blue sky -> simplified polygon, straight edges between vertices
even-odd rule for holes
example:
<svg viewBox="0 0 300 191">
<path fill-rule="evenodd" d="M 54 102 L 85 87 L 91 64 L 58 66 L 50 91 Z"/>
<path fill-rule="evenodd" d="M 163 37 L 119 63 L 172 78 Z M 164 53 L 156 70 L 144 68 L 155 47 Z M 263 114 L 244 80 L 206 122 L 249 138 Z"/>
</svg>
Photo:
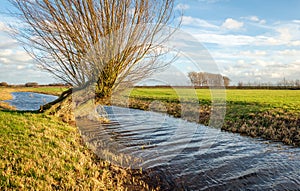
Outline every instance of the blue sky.
<svg viewBox="0 0 300 191">
<path fill-rule="evenodd" d="M 209 53 L 218 67 L 218 72 L 229 77 L 234 85 L 240 81 L 246 82 L 251 81 L 270 82 L 279 81 L 284 78 L 292 80 L 300 79 L 300 1 L 298 0 L 193 0 L 179 0 L 176 9 L 184 11 L 181 30 L 193 36 Z M 46 83 L 55 82 L 55 80 L 45 73 L 39 72 L 36 65 L 17 42 L 6 34 L 7 28 L 7 24 L 15 22 L 15 18 L 10 17 L 5 14 L 10 7 L 7 0 L 0 0 L 1 4 L 0 11 L 1 20 L 0 21 L 0 81 L 6 81 L 10 83 L 23 83 L 29 81 L 36 81 L 40 83 Z M 182 70 L 189 71 L 193 69 L 187 67 Z"/>
</svg>

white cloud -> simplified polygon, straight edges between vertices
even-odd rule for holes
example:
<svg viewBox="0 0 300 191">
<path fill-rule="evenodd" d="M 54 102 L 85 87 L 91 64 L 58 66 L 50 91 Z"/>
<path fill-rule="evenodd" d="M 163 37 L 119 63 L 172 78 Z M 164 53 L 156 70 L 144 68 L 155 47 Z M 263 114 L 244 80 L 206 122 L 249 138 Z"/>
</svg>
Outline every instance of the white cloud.
<svg viewBox="0 0 300 191">
<path fill-rule="evenodd" d="M 283 25 L 282 25 L 275 28 L 275 29 L 279 35 L 278 39 L 279 38 L 284 44 L 291 46 L 299 46 L 300 44 L 300 23 L 291 23 Z"/>
<path fill-rule="evenodd" d="M 289 42 L 291 43 L 288 45 L 293 46 L 300 46 L 300 41 L 298 40 L 296 41 Z"/>
<path fill-rule="evenodd" d="M 244 23 L 242 22 L 240 22 L 231 18 L 227 18 L 223 24 L 222 23 L 222 27 L 228 29 L 233 30 L 237 30 L 243 27 L 244 25 Z"/>
<path fill-rule="evenodd" d="M 187 4 L 184 4 L 180 3 L 175 7 L 175 10 L 187 10 L 191 7 Z"/>
<path fill-rule="evenodd" d="M 0 57 L 0 63 L 6 64 L 10 63 L 10 60 L 6 58 L 2 57 Z"/>
<path fill-rule="evenodd" d="M 264 33 L 266 34 L 253 36 L 246 34 L 226 34 L 221 30 L 210 30 L 206 29 L 206 31 L 202 31 L 197 33 L 193 32 L 195 37 L 202 43 L 211 43 L 222 46 L 243 46 L 247 45 L 252 46 L 290 46 L 295 47 L 300 46 L 300 27 L 298 28 L 295 26 L 272 26 L 266 30 L 269 31 Z"/>
<path fill-rule="evenodd" d="M 277 32 L 281 33 L 280 34 L 279 38 L 284 41 L 290 41 L 292 38 L 292 36 L 290 32 L 289 28 L 279 28 L 278 27 Z"/>
<path fill-rule="evenodd" d="M 265 49 L 260 45 L 256 50 L 251 47 L 246 47 L 242 48 L 244 50 L 239 50 L 240 48 L 228 48 L 226 47 L 215 50 L 214 49 L 210 50 L 211 55 L 221 69 L 221 72 L 232 80 L 232 84 L 236 84 L 240 81 L 244 82 L 244 83 L 257 81 L 258 82 L 277 82 L 281 80 L 285 77 L 292 80 L 300 79 L 299 75 L 300 71 L 300 49 L 289 49 L 277 50 L 271 49 L 266 46 Z"/>
<path fill-rule="evenodd" d="M 39 83 L 40 84 L 46 84 L 55 82 L 55 80 L 47 73 L 40 71 L 35 68 L 30 68 L 26 66 L 22 66 L 11 64 L 9 65 L 5 65 L 3 68 L 1 65 L 0 74 L 0 81 L 4 81 L 9 83 L 10 84 L 23 84 L 27 82 L 31 82 L 34 81 Z"/>
<path fill-rule="evenodd" d="M 299 63 L 290 63 L 284 64 L 280 62 L 275 61 L 271 62 L 262 60 L 256 60 L 251 62 L 247 62 L 243 60 L 238 60 L 235 65 L 233 65 L 229 67 L 224 71 L 223 72 L 233 80 L 233 83 L 236 83 L 240 81 L 243 81 L 244 83 L 257 81 L 258 82 L 271 82 L 275 83 L 283 79 L 284 77 L 288 79 L 299 79 L 300 65 Z"/>
<path fill-rule="evenodd" d="M 257 22 L 260 20 L 257 16 L 251 16 L 250 15 L 249 20 Z"/>
<path fill-rule="evenodd" d="M 230 51 L 218 50 L 224 53 L 213 54 L 211 55 L 220 56 L 223 54 L 228 56 L 224 57 L 226 61 L 227 67 L 223 67 L 223 73 L 233 80 L 232 82 L 235 83 L 242 81 L 246 83 L 249 81 L 254 82 L 254 81 L 263 82 L 277 82 L 283 79 L 284 77 L 292 80 L 299 79 L 300 67 L 300 56 L 299 54 L 300 50 L 292 49 L 287 49 L 281 51 L 273 50 L 265 51 L 259 50 L 233 51 L 232 53 L 228 52 Z M 232 56 L 230 59 L 230 54 Z M 218 56 L 217 60 L 220 58 Z M 273 56 L 266 56 L 271 55 Z"/>
<path fill-rule="evenodd" d="M 5 50 L 1 50 L 0 55 L 0 57 L 12 55 L 11 54 L 14 52 L 10 49 L 3 49 Z"/>
<path fill-rule="evenodd" d="M 17 41 L 9 38 L 7 36 L 1 35 L 1 31 L 0 34 L 0 50 L 3 50 L 9 48 L 16 48 L 17 46 Z"/>
<path fill-rule="evenodd" d="M 277 51 L 277 54 L 283 56 L 296 56 L 300 57 L 300 50 L 292 49 L 284 49 L 286 50 Z"/>
<path fill-rule="evenodd" d="M 182 19 L 182 24 L 184 25 L 188 25 L 200 27 L 215 29 L 219 29 L 219 27 L 204 20 L 197 18 L 196 18 L 189 16 L 183 16 Z"/>
<path fill-rule="evenodd" d="M 243 17 L 241 18 L 247 19 L 247 20 L 261 24 L 266 24 L 266 20 L 262 19 L 261 19 L 257 16 L 256 16 L 252 15 L 254 16 Z"/>
<path fill-rule="evenodd" d="M 261 24 L 266 24 L 266 20 L 263 19 L 258 22 Z"/>
<path fill-rule="evenodd" d="M 0 62 L 2 62 L 4 64 L 15 64 L 22 65 L 27 64 L 33 62 L 32 58 L 23 50 L 15 50 L 9 49 L 5 49 L 0 52 Z"/>
<path fill-rule="evenodd" d="M 294 20 L 291 22 L 300 24 L 300 20 Z"/>
<path fill-rule="evenodd" d="M 33 60 L 15 39 L 11 38 L 8 34 L 12 30 L 8 27 L 9 26 L 0 21 L 0 81 L 5 81 L 11 84 L 17 84 L 24 83 L 30 81 L 36 81 L 40 83 L 54 82 L 49 76 L 42 72 L 38 71 L 36 65 Z"/>
<path fill-rule="evenodd" d="M 210 33 L 212 34 L 198 34 L 194 35 L 200 42 L 207 43 L 211 43 L 223 46 L 239 46 L 253 44 L 256 42 L 256 38 L 254 37 L 243 35 L 230 35 L 218 34 L 214 34 Z"/>
<path fill-rule="evenodd" d="M 270 46 L 276 45 L 277 46 L 292 46 L 297 47 L 295 46 L 300 46 L 300 22 L 299 24 L 292 22 L 291 22 L 287 24 L 275 24 L 267 28 L 268 32 L 268 33 L 265 34 L 268 36 L 265 36 L 264 41 L 259 43 L 261 46 L 262 44 Z"/>
<path fill-rule="evenodd" d="M 240 19 L 228 18 L 223 22 L 217 21 L 210 21 L 192 17 L 185 17 L 185 24 L 193 27 L 186 28 L 199 42 L 203 43 L 221 70 L 222 73 L 232 79 L 234 84 L 240 81 L 247 83 L 248 81 L 273 82 L 277 82 L 281 80 L 285 77 L 288 79 L 300 79 L 300 20 L 282 21 L 276 21 L 272 23 L 254 15 L 254 16 L 241 17 Z M 219 26 L 211 23 L 217 23 L 221 23 Z"/>
<path fill-rule="evenodd" d="M 256 57 L 263 57 L 267 55 L 267 52 L 262 50 L 254 50 L 252 51 L 248 50 L 246 51 L 240 51 L 239 54 L 240 56 L 253 57 L 251 58 Z"/>
<path fill-rule="evenodd" d="M 25 66 L 19 65 L 18 64 L 17 69 L 20 70 L 25 68 Z"/>
</svg>

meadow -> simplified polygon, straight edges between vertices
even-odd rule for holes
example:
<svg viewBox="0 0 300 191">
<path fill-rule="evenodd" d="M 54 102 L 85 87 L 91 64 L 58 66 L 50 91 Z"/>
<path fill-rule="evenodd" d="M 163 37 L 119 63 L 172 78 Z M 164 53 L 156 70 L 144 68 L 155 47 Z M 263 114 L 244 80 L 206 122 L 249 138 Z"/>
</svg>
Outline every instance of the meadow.
<svg viewBox="0 0 300 191">
<path fill-rule="evenodd" d="M 261 111 L 277 108 L 282 109 L 286 111 L 298 113 L 300 112 L 300 90 L 263 90 L 231 89 L 226 90 L 219 90 L 220 93 L 224 93 L 224 97 L 226 100 L 226 104 L 231 105 L 231 104 L 252 105 L 259 105 L 259 109 L 258 107 L 254 108 Z M 179 102 L 178 98 L 186 100 L 193 99 L 195 94 L 198 96 L 199 102 L 201 104 L 210 104 L 212 99 L 212 95 L 215 90 L 205 89 L 188 89 L 180 88 L 176 89 L 168 88 L 134 88 L 130 93 L 130 97 L 135 98 L 147 100 L 156 100 L 172 102 Z M 246 108 L 250 110 L 252 108 Z"/>
</svg>

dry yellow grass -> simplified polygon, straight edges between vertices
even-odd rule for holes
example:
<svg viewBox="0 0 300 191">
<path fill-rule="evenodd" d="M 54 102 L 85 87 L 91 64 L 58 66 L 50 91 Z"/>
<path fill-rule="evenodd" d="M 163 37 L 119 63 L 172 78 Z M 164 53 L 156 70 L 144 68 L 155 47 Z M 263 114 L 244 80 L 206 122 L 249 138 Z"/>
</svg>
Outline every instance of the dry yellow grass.
<svg viewBox="0 0 300 191">
<path fill-rule="evenodd" d="M 9 100 L 13 98 L 11 94 L 10 93 L 15 91 L 16 90 L 12 88 L 8 88 L 0 87 L 0 101 Z"/>
<path fill-rule="evenodd" d="M 6 100 L 9 100 L 13 98 L 11 94 L 9 94 L 15 90 L 11 88 L 8 88 L 0 87 L 0 110 L 3 109 L 15 110 L 15 107 L 9 105 L 8 103 L 2 101 Z"/>
<path fill-rule="evenodd" d="M 0 111 L 2 109 L 11 110 L 15 110 L 16 108 L 10 105 L 8 104 L 10 103 L 2 102 L 0 100 Z"/>
<path fill-rule="evenodd" d="M 148 186 L 142 179 L 142 173 L 127 170 L 113 166 L 108 163 L 97 158 L 83 143 L 77 129 L 59 121 L 55 118 L 40 114 L 35 114 L 27 112 L 7 111 L 0 111 L 0 190 L 31 190 L 95 190 L 148 190 Z"/>
</svg>

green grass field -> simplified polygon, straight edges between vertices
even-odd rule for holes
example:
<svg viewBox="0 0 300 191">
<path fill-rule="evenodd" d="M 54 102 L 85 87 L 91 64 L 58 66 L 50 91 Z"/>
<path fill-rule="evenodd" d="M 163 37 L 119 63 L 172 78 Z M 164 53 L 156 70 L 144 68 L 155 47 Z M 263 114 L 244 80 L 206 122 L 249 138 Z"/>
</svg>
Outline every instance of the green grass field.
<svg viewBox="0 0 300 191">
<path fill-rule="evenodd" d="M 298 113 L 300 112 L 300 90 L 244 90 L 230 89 L 228 90 L 219 90 L 219 92 L 224 93 L 224 98 L 226 98 L 226 102 L 228 105 L 237 104 L 253 106 L 258 105 L 257 109 L 261 111 L 266 110 L 277 108 L 282 109 L 286 111 Z M 130 97 L 148 100 L 157 100 L 174 102 L 174 101 L 178 102 L 178 98 L 182 98 L 188 100 L 193 98 L 197 95 L 200 103 L 206 104 L 211 102 L 212 98 L 212 94 L 214 90 L 210 91 L 209 89 L 186 89 L 156 88 L 136 88 L 131 92 Z"/>
<path fill-rule="evenodd" d="M 23 92 L 24 91 L 33 92 L 47 94 L 56 95 L 58 96 L 64 91 L 68 89 L 65 87 L 27 87 L 29 88 L 24 88 Z"/>
</svg>

